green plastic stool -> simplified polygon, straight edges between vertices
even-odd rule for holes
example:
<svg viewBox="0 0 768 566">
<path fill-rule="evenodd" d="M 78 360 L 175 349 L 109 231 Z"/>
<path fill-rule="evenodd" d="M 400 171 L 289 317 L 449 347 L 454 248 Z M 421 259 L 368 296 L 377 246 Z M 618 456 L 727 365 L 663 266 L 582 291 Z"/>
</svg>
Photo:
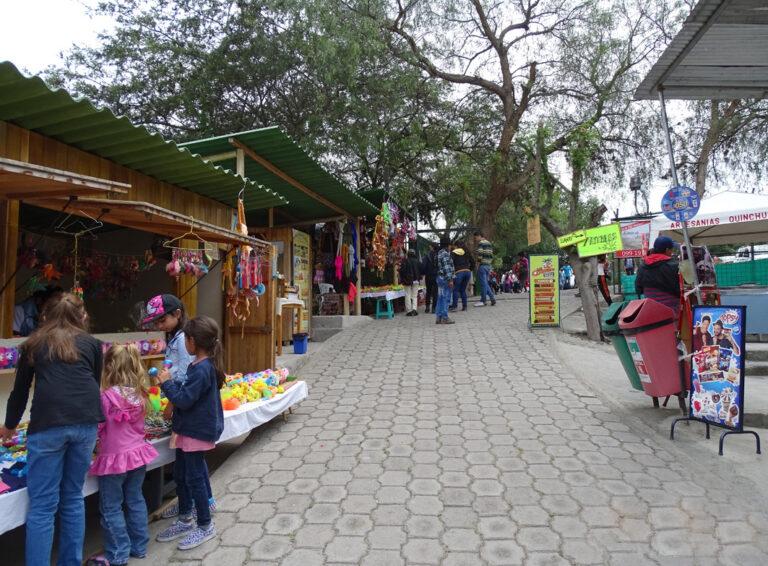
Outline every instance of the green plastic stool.
<svg viewBox="0 0 768 566">
<path fill-rule="evenodd" d="M 382 317 L 392 319 L 394 315 L 394 311 L 391 302 L 385 298 L 377 298 L 376 313 L 376 320 Z M 385 305 L 382 309 L 382 304 Z"/>
</svg>

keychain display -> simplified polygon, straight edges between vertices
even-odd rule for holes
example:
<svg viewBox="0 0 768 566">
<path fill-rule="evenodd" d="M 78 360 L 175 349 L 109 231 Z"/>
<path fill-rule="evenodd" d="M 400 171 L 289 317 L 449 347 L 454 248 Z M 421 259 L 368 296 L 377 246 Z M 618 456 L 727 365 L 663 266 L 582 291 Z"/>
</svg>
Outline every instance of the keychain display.
<svg viewBox="0 0 768 566">
<path fill-rule="evenodd" d="M 171 260 L 166 266 L 166 271 L 172 276 L 177 278 L 182 275 L 193 275 L 199 277 L 208 273 L 208 266 L 205 261 L 207 256 L 202 250 L 188 250 L 179 248 L 172 250 L 172 255 Z"/>
</svg>

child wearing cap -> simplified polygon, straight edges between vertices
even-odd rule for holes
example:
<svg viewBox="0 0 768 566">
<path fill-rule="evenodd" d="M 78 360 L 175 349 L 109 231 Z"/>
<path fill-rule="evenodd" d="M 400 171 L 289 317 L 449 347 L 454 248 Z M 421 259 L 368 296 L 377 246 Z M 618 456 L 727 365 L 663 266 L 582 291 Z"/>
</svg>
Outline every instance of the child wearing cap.
<svg viewBox="0 0 768 566">
<path fill-rule="evenodd" d="M 188 353 L 185 343 L 185 334 L 183 329 L 188 320 L 183 304 L 179 298 L 171 294 L 162 294 L 152 298 L 147 302 L 146 309 L 147 317 L 143 319 L 143 324 L 152 324 L 157 330 L 165 332 L 167 345 L 165 358 L 174 364 L 169 368 L 171 379 L 182 385 L 186 380 L 188 366 L 196 358 Z M 162 513 L 162 518 L 170 518 L 178 515 L 178 504 L 176 503 L 166 508 Z M 207 488 L 211 511 L 215 511 L 216 505 L 211 490 L 207 467 L 205 471 Z M 164 412 L 165 420 L 171 420 L 173 412 L 173 405 L 169 402 Z"/>
</svg>

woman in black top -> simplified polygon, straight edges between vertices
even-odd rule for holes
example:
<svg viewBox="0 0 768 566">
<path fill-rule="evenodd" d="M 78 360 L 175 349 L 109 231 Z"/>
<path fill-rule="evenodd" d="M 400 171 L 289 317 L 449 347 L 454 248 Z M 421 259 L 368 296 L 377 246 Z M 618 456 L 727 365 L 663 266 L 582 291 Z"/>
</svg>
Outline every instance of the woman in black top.
<svg viewBox="0 0 768 566">
<path fill-rule="evenodd" d="M 87 333 L 86 315 L 82 300 L 73 294 L 63 294 L 50 300 L 43 310 L 41 327 L 23 344 L 13 390 L 8 401 L 5 423 L 0 429 L 0 438 L 6 440 L 12 437 L 26 407 L 33 378 L 35 386 L 27 439 L 27 485 L 30 502 L 26 525 L 26 564 L 30 566 L 49 565 L 54 531 L 54 521 L 57 509 L 60 517 L 59 565 L 78 566 L 82 563 L 82 550 L 85 528 L 85 517 L 82 490 L 96 441 L 98 423 L 104 421 L 101 408 L 99 387 L 102 370 L 102 343 Z"/>
</svg>

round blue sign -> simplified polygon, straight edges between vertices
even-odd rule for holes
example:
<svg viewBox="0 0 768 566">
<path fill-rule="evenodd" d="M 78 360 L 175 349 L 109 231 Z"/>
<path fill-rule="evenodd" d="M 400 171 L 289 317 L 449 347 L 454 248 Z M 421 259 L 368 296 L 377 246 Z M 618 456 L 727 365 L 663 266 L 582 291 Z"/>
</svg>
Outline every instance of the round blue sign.
<svg viewBox="0 0 768 566">
<path fill-rule="evenodd" d="M 669 219 L 673 221 L 682 222 L 690 220 L 697 214 L 700 204 L 700 200 L 698 195 L 695 190 L 687 187 L 679 186 L 671 189 L 664 194 L 661 204 L 663 214 Z"/>
</svg>

